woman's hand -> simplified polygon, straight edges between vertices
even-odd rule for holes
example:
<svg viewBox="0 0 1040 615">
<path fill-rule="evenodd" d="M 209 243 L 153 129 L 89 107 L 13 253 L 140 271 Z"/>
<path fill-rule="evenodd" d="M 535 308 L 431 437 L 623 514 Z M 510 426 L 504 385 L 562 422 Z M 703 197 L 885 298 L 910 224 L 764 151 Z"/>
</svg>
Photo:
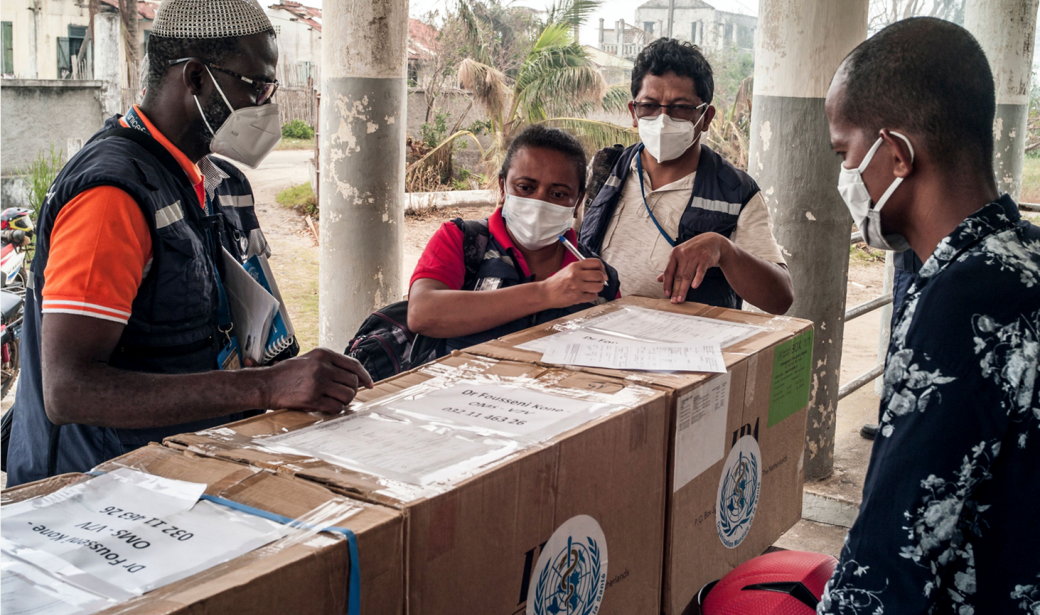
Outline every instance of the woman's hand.
<svg viewBox="0 0 1040 615">
<path fill-rule="evenodd" d="M 572 263 L 547 279 L 538 283 L 542 286 L 547 305 L 552 308 L 563 308 L 582 303 L 593 302 L 603 289 L 604 285 L 608 278 L 603 263 L 598 259 L 591 258 Z"/>
</svg>

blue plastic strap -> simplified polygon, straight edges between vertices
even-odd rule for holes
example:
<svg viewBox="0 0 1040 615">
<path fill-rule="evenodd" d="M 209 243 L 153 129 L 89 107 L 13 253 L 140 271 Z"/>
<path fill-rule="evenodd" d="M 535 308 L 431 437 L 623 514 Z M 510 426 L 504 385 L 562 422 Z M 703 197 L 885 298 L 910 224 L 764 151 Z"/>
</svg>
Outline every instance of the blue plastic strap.
<svg viewBox="0 0 1040 615">
<path fill-rule="evenodd" d="M 349 529 L 332 526 L 323 527 L 298 521 L 289 517 L 277 514 L 220 497 L 203 494 L 200 499 L 221 505 L 237 511 L 252 515 L 295 528 L 314 530 L 340 534 L 347 538 L 350 562 L 350 568 L 348 582 L 348 606 L 347 615 L 360 615 L 360 587 L 359 558 L 356 537 L 353 531 Z M 92 476 L 100 476 L 106 473 L 97 470 L 93 470 L 87 473 Z"/>
<path fill-rule="evenodd" d="M 676 243 L 664 230 L 654 215 L 647 202 L 645 195 L 645 189 L 643 179 L 643 171 L 641 161 L 641 154 L 645 146 L 641 143 L 636 153 L 637 168 L 639 177 L 638 178 L 642 199 L 648 214 L 660 233 L 666 240 L 670 246 L 674 247 Z M 687 209 L 692 203 L 693 196 L 691 190 L 690 204 L 688 202 Z"/>
<path fill-rule="evenodd" d="M 203 494 L 200 499 L 222 505 L 232 509 L 297 528 L 337 533 L 345 536 L 348 542 L 350 565 L 348 584 L 348 615 L 359 615 L 360 609 L 360 587 L 359 560 L 356 537 L 352 530 L 333 526 L 322 527 L 298 521 L 288 517 L 276 514 L 220 497 Z"/>
</svg>

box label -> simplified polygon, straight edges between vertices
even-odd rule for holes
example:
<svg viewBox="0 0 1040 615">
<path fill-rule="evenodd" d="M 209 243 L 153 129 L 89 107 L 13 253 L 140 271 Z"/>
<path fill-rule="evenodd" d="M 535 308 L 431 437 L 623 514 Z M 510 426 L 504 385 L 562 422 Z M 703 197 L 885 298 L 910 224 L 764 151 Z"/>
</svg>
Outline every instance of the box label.
<svg viewBox="0 0 1040 615">
<path fill-rule="evenodd" d="M 767 428 L 777 424 L 807 405 L 809 398 L 813 343 L 813 331 L 810 330 L 789 341 L 775 347 L 774 353 L 768 421 Z"/>
<path fill-rule="evenodd" d="M 599 610 L 606 587 L 608 564 L 608 553 L 605 535 L 597 521 L 592 516 L 580 515 L 565 521 L 552 535 L 541 552 L 527 596 L 526 615 L 553 615 L 566 613 L 595 615 Z"/>
<path fill-rule="evenodd" d="M 725 453 L 727 421 L 731 374 L 727 372 L 707 382 L 679 398 L 677 404 L 673 482 L 673 493 L 677 491 L 722 459 Z"/>
<path fill-rule="evenodd" d="M 749 532 L 753 522 L 759 501 L 762 481 L 761 452 L 757 441 L 753 435 L 745 435 L 739 439 L 727 458 L 719 483 L 716 502 L 716 522 L 719 538 L 726 548 L 733 549 L 740 545 Z"/>
</svg>

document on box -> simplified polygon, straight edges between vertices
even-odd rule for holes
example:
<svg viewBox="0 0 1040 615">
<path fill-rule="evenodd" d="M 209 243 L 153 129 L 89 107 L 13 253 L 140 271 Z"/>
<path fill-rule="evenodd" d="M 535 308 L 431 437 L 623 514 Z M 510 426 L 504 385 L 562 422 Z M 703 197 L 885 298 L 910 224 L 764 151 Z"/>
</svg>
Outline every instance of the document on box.
<svg viewBox="0 0 1040 615">
<path fill-rule="evenodd" d="M 369 411 L 363 411 L 283 435 L 260 439 L 258 443 L 274 451 L 310 455 L 343 467 L 419 486 L 449 481 L 462 477 L 486 464 L 506 456 L 519 449 L 520 445 L 513 441 L 490 438 Z"/>
<path fill-rule="evenodd" d="M 710 380 L 701 386 L 679 398 L 677 404 L 673 492 L 676 492 L 724 457 L 731 373 L 726 373 Z"/>
<path fill-rule="evenodd" d="M 577 331 L 583 331 L 610 335 L 641 341 L 700 344 L 705 343 L 717 343 L 723 350 L 765 330 L 761 327 L 746 324 L 635 307 L 626 307 L 615 312 L 588 320 L 571 331 L 565 331 L 533 340 L 517 346 L 518 349 L 532 352 L 545 353 L 552 339 L 565 336 Z"/>
<path fill-rule="evenodd" d="M 0 600 L 0 610 L 5 615 L 88 615 L 105 609 L 118 603 L 114 601 L 81 589 L 51 576 L 36 567 L 16 559 L 3 552 L 0 556 L 0 584 L 2 588 L 2 600 Z"/>
<path fill-rule="evenodd" d="M 453 425 L 463 425 L 513 438 L 520 438 L 529 441 L 540 441 L 554 436 L 619 408 L 615 405 L 585 401 L 528 389 L 519 386 L 461 381 L 446 388 L 431 391 L 421 385 L 416 388 L 416 394 L 410 395 L 405 390 L 400 398 L 387 403 L 383 407 L 411 416 L 441 420 Z"/>
<path fill-rule="evenodd" d="M 198 499 L 206 485 L 163 478 L 127 469 L 120 469 L 88 481 L 59 490 L 53 494 L 4 507 L 1 549 L 9 555 L 34 565 L 67 582 L 107 598 L 123 601 L 186 577 L 253 550 L 281 537 L 285 530 L 283 525 Z"/>
<path fill-rule="evenodd" d="M 542 359 L 545 363 L 617 369 L 657 371 L 726 372 L 726 366 L 718 343 L 699 343 L 677 344 L 638 341 L 582 331 L 577 331 L 551 338 Z"/>
<path fill-rule="evenodd" d="M 726 348 L 763 331 L 762 327 L 747 324 L 636 307 L 625 308 L 587 322 L 583 327 L 587 330 L 645 341 L 652 341 L 676 343 L 716 343 L 722 348 Z"/>
</svg>

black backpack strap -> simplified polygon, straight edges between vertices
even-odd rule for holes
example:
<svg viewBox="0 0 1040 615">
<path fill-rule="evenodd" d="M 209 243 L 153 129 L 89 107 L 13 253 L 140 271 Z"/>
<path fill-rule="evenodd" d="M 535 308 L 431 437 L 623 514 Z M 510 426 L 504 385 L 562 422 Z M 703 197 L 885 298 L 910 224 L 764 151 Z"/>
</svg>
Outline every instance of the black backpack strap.
<svg viewBox="0 0 1040 615">
<path fill-rule="evenodd" d="M 486 252 L 490 233 L 487 220 L 464 220 L 457 218 L 452 221 L 463 234 L 463 252 L 466 274 L 465 278 L 468 281 L 474 278 L 479 270 Z"/>
<path fill-rule="evenodd" d="M 601 149 L 594 156 L 590 166 L 590 174 L 586 191 L 585 207 L 589 206 L 596 197 L 609 177 L 617 161 L 624 151 L 625 147 L 619 143 L 615 145 Z"/>
</svg>

